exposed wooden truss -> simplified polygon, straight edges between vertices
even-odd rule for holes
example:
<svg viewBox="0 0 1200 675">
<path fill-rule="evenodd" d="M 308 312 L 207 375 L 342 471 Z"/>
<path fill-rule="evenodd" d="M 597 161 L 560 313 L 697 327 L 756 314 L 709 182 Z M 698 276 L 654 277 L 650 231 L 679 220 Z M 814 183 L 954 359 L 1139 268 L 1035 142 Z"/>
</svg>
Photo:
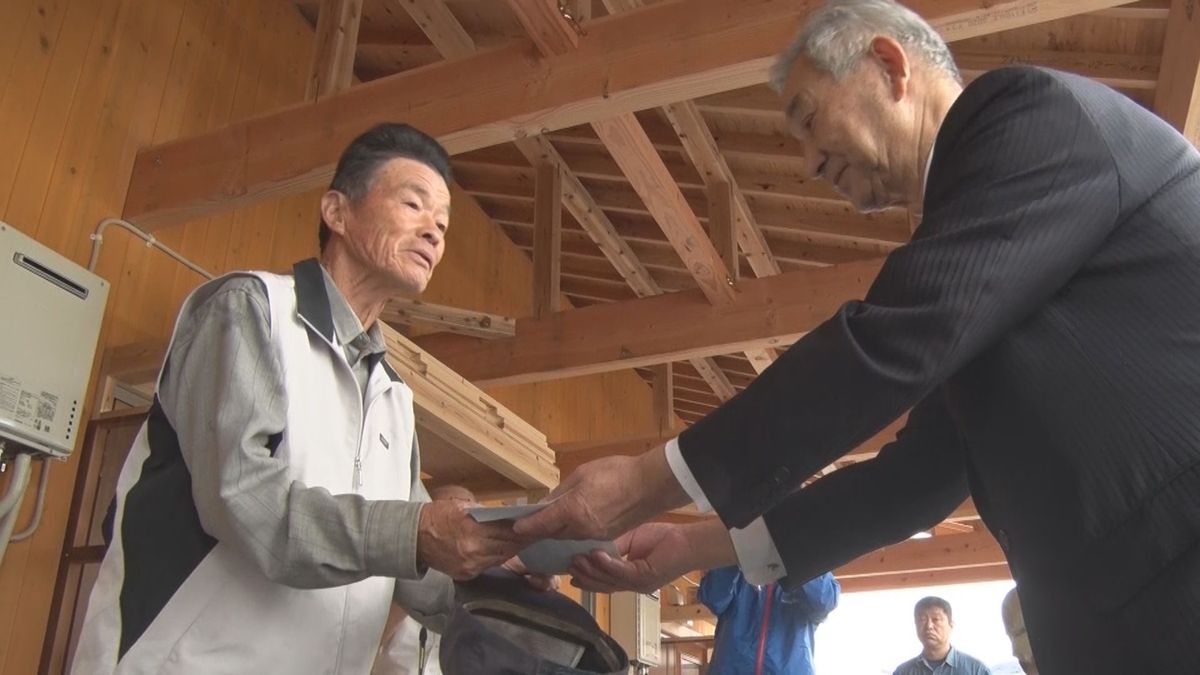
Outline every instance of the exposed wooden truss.
<svg viewBox="0 0 1200 675">
<path fill-rule="evenodd" d="M 625 281 L 640 296 L 658 295 L 662 290 L 634 253 L 622 239 L 600 207 L 571 170 L 548 139 L 541 135 L 517 139 L 515 145 L 535 169 L 539 179 L 535 187 L 542 184 L 547 167 L 551 167 L 558 173 L 555 191 L 559 198 Z M 698 358 L 690 362 L 719 400 L 727 400 L 735 394 L 734 387 L 712 359 Z M 464 31 L 456 18 L 444 6 L 437 13 L 438 31 L 428 36 L 433 40 L 436 33 L 458 34 Z M 449 45 L 443 52 L 447 57 L 463 56 L 474 51 L 473 45 L 459 41 Z M 537 219 L 535 214 L 534 259 L 537 268 Z M 561 234 L 559 230 L 555 247 L 561 256 Z M 535 303 L 535 317 L 542 317 L 545 313 Z M 545 209 L 546 205 L 538 199 L 535 189 L 535 205 Z M 559 25 L 557 31 L 574 30 L 570 27 Z M 523 20 L 526 30 L 530 29 L 528 23 Z M 561 218 L 561 209 L 554 216 Z M 439 3 L 443 0 L 427 0 Z"/>
<path fill-rule="evenodd" d="M 765 82 L 769 60 L 787 43 L 796 24 L 812 6 L 756 0 L 697 0 L 658 4 L 591 23 L 577 50 L 531 63 L 526 56 L 529 42 L 523 40 L 434 66 L 403 73 L 354 87 L 308 106 L 295 107 L 141 151 L 136 159 L 123 215 L 152 229 L 243 205 L 268 197 L 291 194 L 326 183 L 340 150 L 366 126 L 400 116 L 437 137 L 454 153 L 493 145 L 546 129 L 562 128 L 644 108 Z M 1115 0 L 1012 0 L 997 2 L 974 0 L 922 0 L 910 4 L 952 41 L 1123 4 Z M 538 80 L 537 88 L 521 84 Z"/>
</svg>

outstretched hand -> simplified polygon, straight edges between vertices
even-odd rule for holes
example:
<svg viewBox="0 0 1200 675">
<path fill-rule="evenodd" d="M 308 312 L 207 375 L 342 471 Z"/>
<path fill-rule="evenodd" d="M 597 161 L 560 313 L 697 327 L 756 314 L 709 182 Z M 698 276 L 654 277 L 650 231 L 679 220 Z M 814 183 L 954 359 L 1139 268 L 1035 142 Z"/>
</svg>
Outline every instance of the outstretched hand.
<svg viewBox="0 0 1200 675">
<path fill-rule="evenodd" d="M 514 529 L 517 535 L 533 540 L 552 538 L 577 540 L 596 539 L 611 539 L 666 510 L 684 505 L 690 501 L 672 473 L 661 448 L 640 456 L 616 456 L 603 458 L 583 465 L 570 474 L 551 494 L 554 502 L 540 511 L 516 521 Z"/>
<path fill-rule="evenodd" d="M 502 565 L 504 569 L 524 577 L 526 582 L 532 587 L 536 589 L 544 592 L 558 589 L 559 585 L 558 577 L 529 572 L 524 564 L 519 557 L 512 557 Z"/>
<path fill-rule="evenodd" d="M 445 500 L 429 502 L 423 506 L 419 519 L 417 542 L 417 558 L 428 566 L 438 570 L 459 581 L 472 579 L 488 568 L 505 563 L 529 542 L 513 532 L 511 521 L 479 523 L 467 511 L 467 505 L 456 501 Z"/>
<path fill-rule="evenodd" d="M 647 523 L 636 528 L 618 538 L 615 543 L 621 558 L 616 558 L 602 551 L 576 556 L 571 567 L 572 585 L 588 590 L 599 592 L 634 591 L 648 593 L 660 588 L 679 576 L 694 570 L 714 568 L 736 563 L 737 559 L 727 532 L 716 518 L 704 522 L 685 525 L 666 523 Z"/>
</svg>

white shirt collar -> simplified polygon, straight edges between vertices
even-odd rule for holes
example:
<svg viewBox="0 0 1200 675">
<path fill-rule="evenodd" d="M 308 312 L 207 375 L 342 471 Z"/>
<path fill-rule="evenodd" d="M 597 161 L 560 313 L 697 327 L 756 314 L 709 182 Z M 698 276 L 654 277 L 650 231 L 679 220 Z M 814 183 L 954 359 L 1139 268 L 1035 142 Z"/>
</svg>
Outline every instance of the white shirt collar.
<svg viewBox="0 0 1200 675">
<path fill-rule="evenodd" d="M 934 142 L 930 149 L 924 172 L 923 185 L 923 194 L 927 191 L 929 175 L 936 147 L 936 133 L 935 135 Z"/>
</svg>

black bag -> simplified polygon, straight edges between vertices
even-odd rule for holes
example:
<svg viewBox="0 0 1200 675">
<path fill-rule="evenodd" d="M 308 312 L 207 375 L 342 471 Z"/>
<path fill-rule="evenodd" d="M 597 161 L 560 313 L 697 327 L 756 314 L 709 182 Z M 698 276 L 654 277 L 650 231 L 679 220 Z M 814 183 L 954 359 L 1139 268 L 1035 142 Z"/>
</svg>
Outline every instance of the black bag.
<svg viewBox="0 0 1200 675">
<path fill-rule="evenodd" d="M 497 567 L 471 581 L 456 583 L 456 608 L 447 625 L 441 641 L 439 660 L 444 675 L 577 675 L 581 674 L 626 675 L 630 666 L 625 652 L 612 638 L 603 632 L 585 609 L 569 598 L 555 591 L 544 592 L 533 588 L 520 576 Z"/>
</svg>

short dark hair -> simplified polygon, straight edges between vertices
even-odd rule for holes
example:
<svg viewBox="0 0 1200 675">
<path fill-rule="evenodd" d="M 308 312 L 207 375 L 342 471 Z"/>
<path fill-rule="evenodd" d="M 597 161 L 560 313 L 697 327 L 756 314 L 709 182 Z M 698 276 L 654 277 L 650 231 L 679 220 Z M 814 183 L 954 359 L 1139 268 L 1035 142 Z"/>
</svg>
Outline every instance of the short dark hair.
<svg viewBox="0 0 1200 675">
<path fill-rule="evenodd" d="M 352 201 L 357 201 L 365 197 L 380 166 L 393 159 L 408 158 L 425 164 L 439 173 L 448 185 L 453 180 L 448 152 L 436 139 L 409 125 L 401 123 L 382 123 L 355 138 L 343 152 L 336 167 L 329 189 L 339 191 Z M 322 217 L 319 232 L 319 245 L 322 252 L 332 232 Z"/>
<path fill-rule="evenodd" d="M 950 603 L 944 599 L 936 596 L 928 596 L 919 600 L 914 607 L 914 619 L 920 616 L 921 613 L 932 608 L 939 608 L 943 610 L 947 618 L 952 621 L 952 611 Z"/>
</svg>

